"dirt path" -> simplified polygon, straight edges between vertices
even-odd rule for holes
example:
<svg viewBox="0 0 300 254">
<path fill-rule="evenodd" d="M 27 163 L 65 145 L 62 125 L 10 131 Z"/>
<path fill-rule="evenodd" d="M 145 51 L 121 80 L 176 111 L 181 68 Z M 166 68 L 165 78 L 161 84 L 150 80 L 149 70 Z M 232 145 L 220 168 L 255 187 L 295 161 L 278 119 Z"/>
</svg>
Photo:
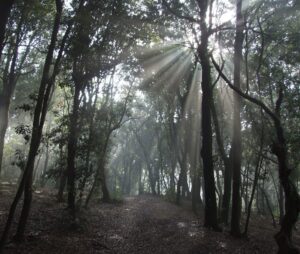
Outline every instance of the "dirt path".
<svg viewBox="0 0 300 254">
<path fill-rule="evenodd" d="M 227 232 L 216 233 L 202 227 L 202 222 L 195 217 L 192 212 L 156 197 L 148 196 L 131 197 L 125 198 L 122 203 L 114 204 L 97 204 L 87 211 L 82 209 L 78 223 L 80 227 L 69 224 L 67 212 L 64 208 L 64 204 L 57 204 L 54 198 L 42 193 L 35 194 L 34 202 L 27 232 L 26 242 L 20 245 L 8 244 L 5 253 L 77 253 L 128 253 L 132 254 L 169 253 L 205 254 L 212 253 L 276 253 L 276 248 L 272 236 L 275 231 L 268 223 L 262 223 L 261 228 L 252 226 L 249 240 L 238 240 L 231 237 Z M 9 203 L 4 201 L 1 196 L 0 220 L 2 229 L 7 209 Z"/>
</svg>

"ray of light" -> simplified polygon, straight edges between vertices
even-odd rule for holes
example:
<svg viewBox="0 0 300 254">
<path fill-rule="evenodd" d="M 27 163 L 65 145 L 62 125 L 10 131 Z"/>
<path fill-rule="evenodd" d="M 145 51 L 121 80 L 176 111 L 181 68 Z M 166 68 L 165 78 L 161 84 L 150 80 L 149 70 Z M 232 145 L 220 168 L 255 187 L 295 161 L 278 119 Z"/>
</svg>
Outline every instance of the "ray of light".
<svg viewBox="0 0 300 254">
<path fill-rule="evenodd" d="M 170 79 L 173 75 L 177 75 L 178 71 L 178 70 L 174 69 L 177 65 L 177 68 L 183 68 L 183 70 L 186 66 L 185 62 L 180 61 L 182 58 L 186 60 L 187 57 L 188 59 L 190 54 L 187 50 L 178 49 L 172 54 L 164 58 L 163 57 L 159 63 L 159 64 L 154 65 L 156 64 L 151 65 L 152 68 L 145 68 L 145 73 L 143 77 L 144 81 L 142 86 L 147 86 L 150 84 L 156 79 L 156 86 L 161 86 L 161 83 L 165 81 L 168 77 L 168 75 Z"/>
<path fill-rule="evenodd" d="M 185 54 L 182 56 L 183 60 L 184 61 L 178 61 L 178 63 L 173 65 L 172 68 L 170 68 L 168 72 L 164 73 L 166 74 L 165 81 L 167 82 L 165 88 L 166 89 L 168 90 L 173 89 L 177 90 L 181 82 L 180 81 L 187 78 L 190 68 L 192 61 L 192 53 L 189 51 L 185 51 Z"/>
</svg>

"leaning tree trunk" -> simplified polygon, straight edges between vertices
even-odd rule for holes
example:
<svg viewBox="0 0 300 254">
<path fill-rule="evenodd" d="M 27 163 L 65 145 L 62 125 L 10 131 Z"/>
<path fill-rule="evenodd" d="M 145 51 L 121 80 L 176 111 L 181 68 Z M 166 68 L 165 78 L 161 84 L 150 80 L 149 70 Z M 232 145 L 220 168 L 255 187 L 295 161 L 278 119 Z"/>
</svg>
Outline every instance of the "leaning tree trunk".
<svg viewBox="0 0 300 254">
<path fill-rule="evenodd" d="M 275 124 L 277 135 L 278 141 L 273 144 L 272 151 L 277 157 L 279 165 L 279 178 L 285 194 L 285 210 L 286 212 L 281 222 L 281 228 L 279 232 L 275 236 L 276 241 L 279 247 L 278 254 L 289 254 L 300 253 L 293 245 L 292 240 L 292 233 L 294 226 L 298 219 L 298 215 L 300 211 L 300 198 L 296 187 L 290 177 L 291 170 L 288 166 L 287 157 L 287 149 L 282 127 L 280 121 Z"/>
<path fill-rule="evenodd" d="M 290 178 L 290 175 L 292 171 L 288 166 L 286 142 L 284 137 L 284 133 L 280 117 L 280 107 L 282 103 L 283 97 L 283 90 L 282 83 L 279 91 L 279 95 L 276 104 L 275 113 L 261 101 L 253 97 L 248 94 L 243 92 L 235 87 L 222 71 L 220 67 L 217 63 L 211 55 L 214 66 L 220 75 L 228 85 L 231 89 L 244 98 L 262 108 L 269 116 L 272 119 L 276 133 L 277 141 L 273 143 L 272 152 L 277 156 L 278 164 L 279 178 L 285 194 L 285 208 L 286 212 L 283 218 L 280 231 L 274 236 L 279 247 L 278 253 L 283 254 L 285 253 L 290 254 L 299 253 L 296 247 L 293 246 L 292 239 L 292 233 L 294 225 L 297 221 L 300 210 L 300 197 L 297 188 L 293 182 Z"/>
<path fill-rule="evenodd" d="M 32 189 L 33 175 L 33 171 L 31 171 L 25 184 L 24 191 L 24 200 L 23 207 L 19 221 L 19 222 L 16 234 L 14 237 L 15 240 L 19 242 L 23 241 L 25 230 L 26 225 L 27 223 L 27 219 L 28 219 L 31 206 L 32 196 Z"/>
<path fill-rule="evenodd" d="M 0 253 L 1 253 L 6 242 L 16 209 L 25 187 L 27 192 L 25 195 L 24 204 L 21 215 L 22 219 L 18 226 L 18 238 L 22 238 L 29 213 L 30 206 L 29 202 L 31 201 L 30 197 L 31 189 L 31 182 L 34 166 L 35 159 L 39 146 L 41 140 L 43 127 L 46 116 L 48 103 L 49 102 L 50 92 L 55 79 L 55 74 L 57 74 L 57 64 L 54 68 L 52 76 L 50 78 L 50 67 L 52 62 L 59 29 L 62 12 L 62 3 L 60 0 L 56 0 L 56 14 L 51 39 L 44 66 L 37 102 L 34 113 L 31 142 L 27 161 L 20 184 L 19 185 L 16 195 L 11 205 L 7 220 L 2 236 L 0 244 Z M 62 53 L 60 50 L 58 60 Z"/>
</svg>

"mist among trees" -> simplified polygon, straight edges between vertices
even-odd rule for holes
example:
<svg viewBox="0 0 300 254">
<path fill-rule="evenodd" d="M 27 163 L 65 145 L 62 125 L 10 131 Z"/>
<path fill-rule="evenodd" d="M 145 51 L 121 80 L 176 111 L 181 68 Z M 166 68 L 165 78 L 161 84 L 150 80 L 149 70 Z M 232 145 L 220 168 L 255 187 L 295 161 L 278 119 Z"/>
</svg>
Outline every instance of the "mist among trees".
<svg viewBox="0 0 300 254">
<path fill-rule="evenodd" d="M 264 0 L 137 0 L 2 0 L 0 7 L 0 253 L 134 253 L 271 253 L 290 254 L 299 253 L 300 171 L 299 155 L 300 143 L 300 1 Z"/>
</svg>

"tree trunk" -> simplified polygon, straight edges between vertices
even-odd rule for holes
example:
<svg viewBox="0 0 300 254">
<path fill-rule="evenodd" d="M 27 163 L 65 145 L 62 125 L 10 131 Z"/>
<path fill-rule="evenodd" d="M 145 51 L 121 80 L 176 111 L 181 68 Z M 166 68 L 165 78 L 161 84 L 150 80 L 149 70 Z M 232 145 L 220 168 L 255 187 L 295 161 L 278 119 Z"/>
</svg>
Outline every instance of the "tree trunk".
<svg viewBox="0 0 300 254">
<path fill-rule="evenodd" d="M 50 43 L 45 61 L 41 82 L 38 95 L 37 103 L 35 108 L 34 115 L 31 140 L 27 163 L 26 164 L 21 181 L 18 188 L 16 195 L 11 205 L 7 220 L 2 236 L 0 244 L 0 254 L 2 251 L 4 246 L 7 239 L 8 235 L 14 216 L 17 205 L 23 193 L 24 187 L 26 187 L 26 193 L 27 197 L 24 201 L 23 208 L 21 213 L 24 217 L 21 224 L 24 222 L 24 225 L 20 225 L 17 227 L 25 227 L 27 219 L 25 216 L 28 217 L 30 208 L 30 204 L 31 198 L 30 198 L 32 178 L 33 171 L 35 158 L 39 147 L 42 135 L 43 126 L 45 121 L 51 89 L 54 84 L 56 74 L 58 65 L 54 67 L 56 67 L 50 79 L 49 78 L 50 68 L 53 58 L 57 36 L 59 29 L 62 12 L 62 4 L 60 0 L 56 0 L 56 12 L 54 24 Z M 59 57 L 62 53 L 60 50 Z M 18 237 L 22 237 L 20 234 Z"/>
<path fill-rule="evenodd" d="M 183 179 L 182 172 L 180 172 L 177 184 L 176 195 L 176 204 L 178 205 L 180 204 L 180 200 L 182 189 L 182 183 Z"/>
<path fill-rule="evenodd" d="M 224 188 L 222 200 L 221 218 L 222 222 L 226 225 L 228 225 L 229 213 L 230 206 L 231 192 L 232 175 L 232 171 L 230 163 L 231 153 L 232 150 L 230 150 L 230 157 L 227 156 L 224 148 L 224 144 L 222 139 L 218 120 L 217 115 L 216 108 L 214 102 L 212 102 L 211 107 L 211 111 L 215 129 L 217 143 L 218 145 L 218 149 L 224 165 Z"/>
<path fill-rule="evenodd" d="M 198 209 L 197 209 L 200 199 L 201 201 L 200 192 L 200 178 L 198 174 L 193 177 L 192 188 L 192 208 L 194 213 L 197 214 L 198 214 Z"/>
<path fill-rule="evenodd" d="M 247 235 L 251 212 L 253 200 L 254 200 L 255 192 L 258 182 L 259 179 L 262 161 L 262 156 L 261 158 L 263 146 L 263 134 L 264 132 L 262 130 L 261 139 L 261 144 L 259 154 L 259 156 L 257 160 L 254 177 L 252 189 L 250 198 L 249 203 L 247 209 L 247 215 L 244 230 L 243 235 Z"/>
<path fill-rule="evenodd" d="M 232 150 L 232 168 L 233 174 L 232 197 L 232 205 L 231 228 L 231 234 L 235 236 L 240 236 L 241 234 L 240 226 L 241 212 L 241 159 L 242 155 L 241 138 L 241 120 L 240 116 L 241 104 L 241 98 L 238 94 L 234 94 L 234 104 L 233 127 Z M 240 76 L 242 55 L 243 35 L 243 27 L 242 4 L 242 0 L 237 0 L 236 7 L 236 34 L 234 48 L 234 83 L 233 83 L 236 88 L 240 89 Z"/>
<path fill-rule="evenodd" d="M 138 166 L 138 172 L 139 176 L 138 185 L 138 194 L 140 195 L 144 193 L 144 188 L 142 180 L 142 172 L 143 174 L 142 164 L 140 160 L 137 162 L 139 163 Z"/>
<path fill-rule="evenodd" d="M 44 187 L 46 183 L 46 179 L 45 174 L 47 172 L 49 161 L 49 144 L 46 144 L 46 151 L 44 164 L 43 169 L 41 175 L 40 175 L 38 180 L 39 180 L 41 188 L 42 187 Z M 35 177 L 34 180 L 36 181 Z"/>
<path fill-rule="evenodd" d="M 276 241 L 279 247 L 279 253 L 300 253 L 293 245 L 292 240 L 292 231 L 294 226 L 297 221 L 300 210 L 300 198 L 296 187 L 293 182 L 290 178 L 291 170 L 288 165 L 288 156 L 285 138 L 280 116 L 280 109 L 283 99 L 283 87 L 282 83 L 279 83 L 279 95 L 276 104 L 275 113 L 260 100 L 253 97 L 248 94 L 243 92 L 235 87 L 222 71 L 216 61 L 211 57 L 214 65 L 216 69 L 220 75 L 225 81 L 231 89 L 244 98 L 262 108 L 268 115 L 272 120 L 274 124 L 274 128 L 276 132 L 276 136 L 277 140 L 273 144 L 272 148 L 272 152 L 277 156 L 278 164 L 278 168 L 279 178 L 285 194 L 285 206 L 286 212 L 283 218 L 281 226 L 280 232 L 275 235 Z"/>
<path fill-rule="evenodd" d="M 201 84 L 202 90 L 202 117 L 201 121 L 202 129 L 202 145 L 201 154 L 203 162 L 204 189 L 205 201 L 205 206 L 204 227 L 210 227 L 216 230 L 219 230 L 217 217 L 217 213 L 216 194 L 214 174 L 212 152 L 212 135 L 211 114 L 212 92 L 211 73 L 211 69 L 209 61 L 208 42 L 209 35 L 208 28 L 206 22 L 206 17 L 208 6 L 208 1 L 199 1 L 200 14 L 201 44 L 198 49 L 198 55 L 200 59 L 200 63 L 202 68 L 202 80 Z"/>
<path fill-rule="evenodd" d="M 68 190 L 68 206 L 71 210 L 73 213 L 75 210 L 75 195 L 76 197 L 75 188 L 75 177 L 76 173 L 75 162 L 77 146 L 78 126 L 79 108 L 80 100 L 79 98 L 81 89 L 81 85 L 80 81 L 74 80 L 75 86 L 75 91 L 73 99 L 73 105 L 72 112 L 70 118 L 69 132 L 68 143 L 67 162 Z"/>
<path fill-rule="evenodd" d="M 278 140 L 277 143 L 273 143 L 272 152 L 277 156 L 279 167 L 279 178 L 285 194 L 285 210 L 286 212 L 282 220 L 281 227 L 280 231 L 274 236 L 279 247 L 278 253 L 282 254 L 286 253 L 289 254 L 300 253 L 293 245 L 292 240 L 292 233 L 294 226 L 298 219 L 298 215 L 300 211 L 300 198 L 296 187 L 290 177 L 291 170 L 288 166 L 287 155 L 286 141 L 285 140 L 283 130 L 280 121 L 275 123 Z"/>
<path fill-rule="evenodd" d="M 25 230 L 25 229 L 29 215 L 31 205 L 32 197 L 32 185 L 33 177 L 32 172 L 31 172 L 25 185 L 24 192 L 24 196 L 23 207 L 18 225 L 17 231 L 15 236 L 14 239 L 18 242 L 19 242 L 23 241 Z"/>
<path fill-rule="evenodd" d="M 9 103 L 5 102 L 7 101 L 7 99 L 0 95 L 0 174 L 1 176 L 2 169 L 2 165 L 4 148 L 5 136 L 8 125 L 8 109 Z"/>
<path fill-rule="evenodd" d="M 279 189 L 279 203 L 280 219 L 280 223 L 281 225 L 284 215 L 284 193 L 282 185 L 279 183 L 280 184 Z"/>
<path fill-rule="evenodd" d="M 172 161 L 170 176 L 170 192 L 173 197 L 175 193 L 175 171 L 176 163 L 175 163 Z"/>
<path fill-rule="evenodd" d="M 261 189 L 262 194 L 266 201 L 267 205 L 267 207 L 272 218 L 273 227 L 276 227 L 276 223 L 272 208 L 272 207 L 267 194 L 264 189 Z"/>
<path fill-rule="evenodd" d="M 59 202 L 63 202 L 64 199 L 63 196 L 64 191 L 66 183 L 67 183 L 67 172 L 66 170 L 62 168 L 61 171 L 61 175 L 59 184 L 59 188 L 57 196 L 57 201 Z"/>
<path fill-rule="evenodd" d="M 110 202 L 111 200 L 109 192 L 106 181 L 106 176 L 105 169 L 104 165 L 101 170 L 101 187 L 103 196 L 102 198 L 103 202 Z"/>
<path fill-rule="evenodd" d="M 99 175 L 99 171 L 97 171 L 94 177 L 94 180 L 91 188 L 89 192 L 85 202 L 85 206 L 83 207 L 88 208 L 89 203 L 92 196 L 97 185 Z"/>
</svg>

